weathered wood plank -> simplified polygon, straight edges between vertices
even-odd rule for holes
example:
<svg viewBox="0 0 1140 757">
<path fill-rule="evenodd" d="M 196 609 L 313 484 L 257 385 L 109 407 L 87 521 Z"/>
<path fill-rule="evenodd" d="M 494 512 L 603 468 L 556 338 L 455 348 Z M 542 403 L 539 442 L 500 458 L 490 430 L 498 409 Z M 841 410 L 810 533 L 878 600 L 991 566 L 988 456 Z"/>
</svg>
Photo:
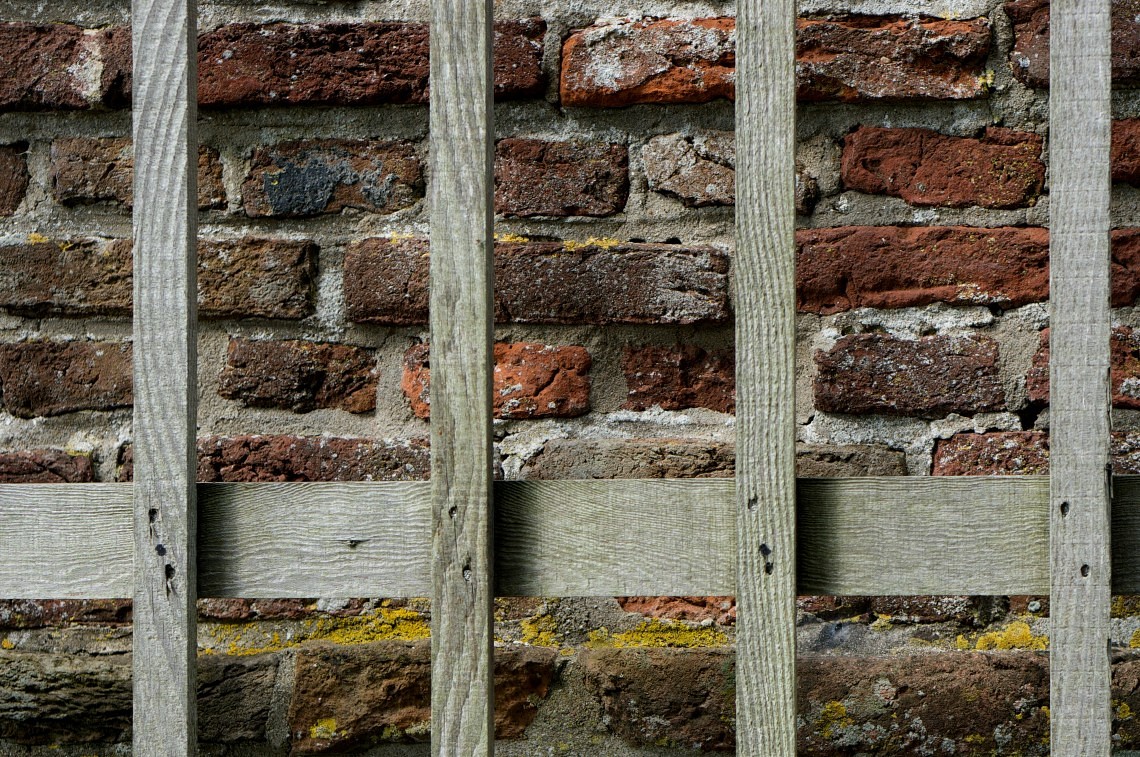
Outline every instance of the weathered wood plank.
<svg viewBox="0 0 1140 757">
<path fill-rule="evenodd" d="M 798 479 L 798 594 L 1040 594 L 1048 592 L 1048 477 Z M 732 479 L 496 482 L 495 580 L 497 595 L 581 596 L 734 594 L 735 590 L 735 491 Z M 351 591 L 370 596 L 427 596 L 430 592 L 430 485 L 424 481 L 395 483 L 199 484 L 199 595 L 204 596 L 262 597 L 339 596 Z M 130 596 L 132 589 L 131 488 L 129 484 L 0 485 L 0 596 L 14 598 Z M 1140 593 L 1140 475 L 1115 478 L 1112 541 L 1114 593 Z"/>
<path fill-rule="evenodd" d="M 196 0 L 134 0 L 132 4 L 133 44 L 134 230 L 134 514 L 135 574 L 133 645 L 133 753 L 137 755 L 193 755 L 197 753 L 196 663 L 195 482 L 196 386 L 197 83 Z"/>
<path fill-rule="evenodd" d="M 423 482 L 393 482 L 385 483 L 345 483 L 223 484 L 199 486 L 199 593 L 204 596 L 285 597 L 345 596 L 354 595 L 391 597 L 428 596 L 431 591 L 430 485 Z"/>
<path fill-rule="evenodd" d="M 795 0 L 742 0 L 737 4 L 736 158 L 736 284 L 737 614 L 737 749 L 741 754 L 794 755 L 796 746 L 795 661 L 796 524 L 794 440 L 795 322 L 794 249 L 795 55 L 794 50 Z"/>
<path fill-rule="evenodd" d="M 433 680 L 447 683 L 432 687 L 432 754 L 480 757 L 493 754 L 493 610 L 491 534 L 492 476 L 493 174 L 492 0 L 432 0 L 430 58 L 431 189 L 430 276 L 432 500 L 432 638 Z"/>
<path fill-rule="evenodd" d="M 1109 276 L 1110 182 L 1109 159 L 1111 109 L 1109 0 L 1054 0 L 1051 6 L 1050 97 L 1050 339 L 1051 559 L 1050 642 L 1051 684 L 1051 752 L 1056 755 L 1109 755 L 1111 718 L 1108 643 L 1111 576 L 1110 566 L 1109 387 Z"/>
</svg>

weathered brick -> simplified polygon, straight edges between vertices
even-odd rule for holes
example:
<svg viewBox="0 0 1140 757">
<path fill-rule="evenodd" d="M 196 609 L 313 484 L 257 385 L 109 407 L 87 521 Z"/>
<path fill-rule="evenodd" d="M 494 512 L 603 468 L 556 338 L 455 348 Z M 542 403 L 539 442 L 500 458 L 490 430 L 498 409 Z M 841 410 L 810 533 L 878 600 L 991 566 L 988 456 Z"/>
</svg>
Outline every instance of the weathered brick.
<svg viewBox="0 0 1140 757">
<path fill-rule="evenodd" d="M 379 213 L 391 213 L 414 204 L 424 195 L 424 180 L 420 161 L 411 143 L 334 139 L 292 141 L 254 148 L 250 170 L 242 186 L 243 208 L 250 217 L 301 217 L 340 212 L 347 208 Z"/>
<path fill-rule="evenodd" d="M 933 475 L 990 475 L 1043 474 L 1048 472 L 1049 449 L 1047 433 L 1037 431 L 1018 431 L 1016 432 L 964 433 L 936 441 L 933 463 Z"/>
<path fill-rule="evenodd" d="M 1005 10 L 1013 24 L 1014 45 L 1010 58 L 1010 64 L 1016 77 L 1029 87 L 1045 88 L 1049 86 L 1049 0 L 1010 0 L 1005 3 Z M 1134 86 L 1140 82 L 1140 0 L 1114 0 L 1111 4 L 1111 69 L 1114 85 Z"/>
<path fill-rule="evenodd" d="M 1014 307 L 1048 298 L 1048 230 L 1041 228 L 914 227 L 856 226 L 799 230 L 796 234 L 797 305 L 800 311 L 828 314 L 860 307 L 891 308 L 923 305 L 935 302 L 962 304 L 994 304 L 1004 307 Z"/>
<path fill-rule="evenodd" d="M 591 358 L 586 349 L 576 346 L 555 346 L 527 343 L 496 343 L 494 347 L 493 410 L 496 417 L 506 419 L 520 419 L 579 416 L 589 411 L 590 377 Z M 416 417 L 430 419 L 430 353 L 428 344 L 416 344 L 406 352 L 401 386 Z"/>
<path fill-rule="evenodd" d="M 243 622 L 263 620 L 292 620 L 303 619 L 316 614 L 317 601 L 305 599 L 252 599 L 230 598 L 207 598 L 197 600 L 197 613 L 199 620 L 218 622 Z"/>
<path fill-rule="evenodd" d="M 84 239 L 34 242 L 0 247 L 0 305 L 10 312 L 29 315 L 130 315 L 132 307 L 132 242 L 127 239 L 106 240 Z M 313 242 L 247 237 L 235 240 L 201 240 L 198 244 L 199 315 L 203 317 L 255 317 L 297 319 L 311 313 L 317 249 Z"/>
<path fill-rule="evenodd" d="M 524 479 L 586 479 L 731 477 L 734 472 L 734 444 L 730 443 L 665 438 L 661 439 L 581 439 L 551 439 L 522 466 L 519 476 Z M 796 444 L 797 475 L 809 477 L 842 477 L 880 475 L 906 475 L 905 453 L 879 445 L 818 445 Z"/>
<path fill-rule="evenodd" d="M 430 449 L 425 439 L 385 442 L 375 440 L 328 437 L 304 437 L 284 435 L 257 435 L 233 437 L 207 437 L 198 440 L 198 461 L 197 480 L 201 482 L 352 481 L 426 480 L 430 469 Z"/>
<path fill-rule="evenodd" d="M 839 100 L 850 102 L 907 99 L 966 99 L 985 95 L 984 66 L 992 41 L 988 19 L 950 20 L 888 16 L 832 16 L 825 18 L 805 18 L 797 20 L 797 95 L 802 101 Z M 577 31 L 564 42 L 561 88 L 562 104 L 568 106 L 610 107 L 641 103 L 697 103 L 735 96 L 735 20 L 729 17 L 686 20 L 647 20 L 607 23 Z"/>
<path fill-rule="evenodd" d="M 129 102 L 131 79 L 131 46 L 130 29 L 122 27 L 86 30 L 70 24 L 37 24 L 18 22 L 0 24 L 0 49 L 5 51 L 4 67 L 0 72 L 0 111 L 81 110 L 104 107 L 115 108 L 124 106 Z"/>
<path fill-rule="evenodd" d="M 849 102 L 908 99 L 970 99 L 986 94 L 983 74 L 991 43 L 990 22 L 984 18 L 951 20 L 917 17 L 901 18 L 894 16 L 852 16 L 802 19 L 798 22 L 796 50 L 797 96 L 800 101 L 839 100 Z"/>
<path fill-rule="evenodd" d="M 865 596 L 838 596 L 822 595 L 820 596 L 798 596 L 796 602 L 797 610 L 813 615 L 820 619 L 849 619 L 859 616 L 863 616 L 870 611 L 870 598 Z"/>
<path fill-rule="evenodd" d="M 429 56 L 429 32 L 427 24 L 391 22 L 334 22 L 317 24 L 241 23 L 222 26 L 199 37 L 199 104 L 207 107 L 298 105 L 362 105 L 386 103 L 426 103 L 428 98 Z M 545 88 L 545 77 L 541 68 L 545 22 L 539 18 L 498 21 L 494 26 L 494 88 L 496 98 L 502 100 L 541 95 Z"/>
<path fill-rule="evenodd" d="M 23 201 L 29 182 L 29 176 L 26 159 L 27 145 L 23 144 L 0 146 L 0 216 L 6 216 L 14 214 Z"/>
<path fill-rule="evenodd" d="M 430 737 L 430 641 L 411 642 L 389 641 L 347 646 L 323 644 L 306 645 L 298 650 L 294 691 L 288 714 L 294 755 L 359 750 L 380 742 L 424 742 Z M 538 704 L 548 693 L 557 665 L 557 650 L 517 645 L 495 646 L 494 695 L 495 730 L 497 738 L 520 738 L 536 714 Z"/>
<path fill-rule="evenodd" d="M 549 141 L 520 138 L 506 138 L 496 144 L 495 177 L 495 212 L 509 216 L 522 217 L 545 216 L 608 216 L 623 211 L 629 190 L 628 165 L 628 151 L 624 145 L 575 141 Z"/>
<path fill-rule="evenodd" d="M 1112 432 L 1110 446 L 1114 473 L 1118 475 L 1140 474 L 1140 432 Z"/>
<path fill-rule="evenodd" d="M 109 201 L 119 203 L 128 208 L 133 206 L 133 147 L 130 138 L 104 138 L 66 137 L 53 140 L 51 151 L 53 195 L 58 202 L 69 205 Z M 224 209 L 227 203 L 219 152 L 211 147 L 199 145 L 198 162 L 198 196 L 199 210 Z"/>
<path fill-rule="evenodd" d="M 1110 378 L 1113 406 L 1132 409 L 1140 409 L 1140 333 L 1127 326 L 1117 326 L 1112 329 L 1110 340 Z M 1049 399 L 1049 328 L 1041 331 L 1039 348 L 1033 359 L 1031 367 L 1026 377 L 1028 396 L 1031 401 L 1048 403 Z"/>
<path fill-rule="evenodd" d="M 1129 183 L 1134 186 L 1140 186 L 1140 118 L 1113 120 L 1111 130 L 1111 151 L 1110 158 L 1111 174 L 1113 181 Z"/>
<path fill-rule="evenodd" d="M 625 612 L 637 613 L 654 618 L 695 622 L 709 620 L 722 625 L 733 625 L 736 620 L 736 604 L 733 596 L 720 596 L 694 597 L 687 596 L 673 597 L 654 597 L 633 596 L 615 598 Z"/>
<path fill-rule="evenodd" d="M 62 450 L 50 449 L 0 452 L 0 483 L 86 483 L 95 481 L 95 470 L 90 455 L 78 454 L 70 454 Z"/>
<path fill-rule="evenodd" d="M 131 345 L 126 343 L 94 342 L 58 342 L 33 341 L 0 345 L 0 383 L 2 387 L 4 409 L 18 417 L 52 416 L 82 410 L 109 410 L 129 406 L 133 403 Z"/>
<path fill-rule="evenodd" d="M 0 739 L 10 739 L 20 744 L 52 744 L 54 748 L 71 744 L 130 741 L 131 715 L 131 656 L 116 654 L 86 655 L 20 652 L 4 650 L 0 652 Z M 198 736 L 203 743 L 221 743 L 257 740 L 263 741 L 277 674 L 278 657 L 272 654 L 251 656 L 205 655 L 198 658 Z"/>
<path fill-rule="evenodd" d="M 872 613 L 882 616 L 888 616 L 892 622 L 929 623 L 951 621 L 970 625 L 977 619 L 978 607 L 978 599 L 970 596 L 875 596 L 870 598 L 870 609 Z"/>
<path fill-rule="evenodd" d="M 912 205 L 960 207 L 975 205 L 990 208 L 1016 208 L 1034 204 L 1043 187 L 1046 167 L 1041 159 L 1042 138 L 1035 134 L 994 127 L 987 128 L 981 138 L 955 137 L 924 128 L 861 127 L 845 138 L 841 162 L 841 175 L 845 188 L 871 194 L 882 194 L 901 198 Z"/>
<path fill-rule="evenodd" d="M 23 244 L 0 247 L 0 306 L 13 313 L 28 315 L 45 315 L 55 313 L 70 315 L 126 315 L 131 312 L 132 290 L 132 264 L 131 241 L 123 239 L 111 240 L 82 239 L 61 241 L 34 241 Z"/>
<path fill-rule="evenodd" d="M 686 207 L 730 206 L 735 204 L 735 140 L 733 131 L 703 131 L 695 134 L 677 133 L 657 136 L 650 139 L 641 153 L 650 190 L 676 198 Z M 797 161 L 795 179 L 795 193 L 796 211 L 802 214 L 810 214 L 819 198 L 819 187 L 815 179 Z"/>
<path fill-rule="evenodd" d="M 998 345 L 992 338 L 979 336 L 933 336 L 916 339 L 904 339 L 877 333 L 845 335 L 827 352 L 817 351 L 815 358 L 817 370 L 814 392 L 816 409 L 827 412 L 858 414 L 874 413 L 928 417 L 937 417 L 952 413 L 971 414 L 1004 409 L 1005 397 L 998 374 Z"/>
<path fill-rule="evenodd" d="M 647 346 L 625 348 L 621 367 L 628 386 L 627 398 L 622 408 L 639 411 L 646 410 L 656 405 L 665 410 L 678 410 L 701 407 L 724 413 L 733 413 L 735 408 L 735 369 L 733 352 L 729 350 L 709 350 L 693 345 L 683 345 L 675 347 Z"/>
<path fill-rule="evenodd" d="M 132 622 L 132 603 L 130 599 L 102 599 L 88 600 L 66 599 L 0 599 L 0 629 L 28 629 L 74 625 L 117 626 Z"/>
<path fill-rule="evenodd" d="M 576 31 L 563 44 L 560 92 L 563 106 L 610 107 L 641 103 L 698 103 L 734 96 L 735 61 L 734 18 L 707 18 L 690 20 L 645 20 L 607 24 Z"/>
<path fill-rule="evenodd" d="M 375 409 L 378 378 L 373 351 L 349 345 L 322 343 L 300 340 L 254 340 L 231 337 L 227 353 L 227 362 L 219 377 L 219 395 L 247 406 L 288 409 L 299 414 L 321 408 L 336 408 L 357 414 Z"/>
<path fill-rule="evenodd" d="M 682 323 L 725 322 L 730 316 L 728 293 L 728 256 L 716 247 L 637 244 L 619 245 L 533 242 L 495 244 L 496 318 L 497 322 L 592 324 L 625 323 Z M 352 321 L 390 325 L 414 325 L 428 322 L 428 240 L 374 238 L 351 244 L 346 254 L 344 286 L 348 319 Z"/>
<path fill-rule="evenodd" d="M 243 318 L 250 317 L 300 319 L 312 313 L 317 269 L 318 246 L 312 241 L 274 238 L 244 237 L 232 240 L 201 240 L 198 245 L 198 289 L 199 315 L 206 318 L 221 317 Z"/>
</svg>

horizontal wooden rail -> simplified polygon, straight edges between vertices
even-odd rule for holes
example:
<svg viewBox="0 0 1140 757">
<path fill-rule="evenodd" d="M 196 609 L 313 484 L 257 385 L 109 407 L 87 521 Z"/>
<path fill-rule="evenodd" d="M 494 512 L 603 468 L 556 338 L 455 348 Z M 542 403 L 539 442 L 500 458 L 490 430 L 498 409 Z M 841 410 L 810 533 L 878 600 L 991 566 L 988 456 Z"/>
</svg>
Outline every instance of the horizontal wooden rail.
<svg viewBox="0 0 1140 757">
<path fill-rule="evenodd" d="M 1049 588 L 1047 476 L 1011 477 L 919 477 L 798 480 L 798 592 L 802 594 L 1046 594 Z M 730 595 L 735 592 L 735 492 L 733 479 L 680 480 L 516 481 L 495 483 L 495 594 L 547 596 Z M 430 485 L 425 482 L 199 484 L 198 594 L 209 597 L 426 596 L 430 595 Z M 0 485 L 0 552 L 5 559 L 0 598 L 96 598 L 132 595 L 132 492 L 130 484 Z M 1114 477 L 1113 534 L 1113 592 L 1140 593 L 1140 475 Z"/>
</svg>

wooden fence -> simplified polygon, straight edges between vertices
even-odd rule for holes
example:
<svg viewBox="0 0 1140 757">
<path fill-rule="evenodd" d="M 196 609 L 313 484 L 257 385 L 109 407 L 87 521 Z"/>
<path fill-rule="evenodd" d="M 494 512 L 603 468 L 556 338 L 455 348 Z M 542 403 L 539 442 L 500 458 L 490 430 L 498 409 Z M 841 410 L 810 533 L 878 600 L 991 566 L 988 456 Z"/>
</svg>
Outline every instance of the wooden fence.
<svg viewBox="0 0 1140 757">
<path fill-rule="evenodd" d="M 1051 742 L 1054 755 L 1108 755 L 1110 743 L 1109 592 L 1140 592 L 1140 477 L 1111 477 L 1109 465 L 1109 0 L 1053 0 L 1051 68 L 1051 476 L 957 479 L 794 479 L 794 1 L 740 0 L 737 5 L 737 245 L 737 478 L 732 480 L 492 482 L 492 86 L 490 57 L 492 0 L 431 0 L 431 222 L 432 469 L 430 483 L 195 485 L 196 354 L 196 0 L 134 0 L 135 288 L 135 482 L 131 484 L 0 486 L 0 597 L 134 597 L 134 754 L 188 755 L 196 752 L 196 597 L 432 596 L 433 755 L 492 754 L 492 599 L 494 595 L 737 595 L 737 753 L 778 757 L 795 753 L 795 594 L 1051 594 Z"/>
</svg>

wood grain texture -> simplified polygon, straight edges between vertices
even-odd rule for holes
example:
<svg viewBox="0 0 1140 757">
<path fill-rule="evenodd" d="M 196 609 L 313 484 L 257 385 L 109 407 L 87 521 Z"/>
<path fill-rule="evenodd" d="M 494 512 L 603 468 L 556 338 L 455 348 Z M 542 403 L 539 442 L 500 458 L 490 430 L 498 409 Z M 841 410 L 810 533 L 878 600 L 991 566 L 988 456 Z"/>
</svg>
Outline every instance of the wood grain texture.
<svg viewBox="0 0 1140 757">
<path fill-rule="evenodd" d="M 133 576 L 132 499 L 129 484 L 7 484 L 0 487 L 0 598 L 112 598 L 133 596 Z"/>
<path fill-rule="evenodd" d="M 737 576 L 737 751 L 742 754 L 794 756 L 796 744 L 795 607 L 796 580 L 795 435 L 795 296 L 794 273 L 795 32 L 796 6 L 794 0 L 742 0 L 737 4 L 736 157 L 736 464 Z"/>
<path fill-rule="evenodd" d="M 430 47 L 431 188 L 430 277 L 431 386 L 432 628 L 432 754 L 438 756 L 479 757 L 493 754 L 493 610 L 491 534 L 492 477 L 493 171 L 492 0 L 432 0 Z"/>
<path fill-rule="evenodd" d="M 197 227 L 196 0 L 134 0 L 132 4 L 133 48 L 134 228 L 134 514 L 135 574 L 133 644 L 133 752 L 136 756 L 197 754 L 196 659 L 195 487 L 196 385 L 196 243 Z"/>
<path fill-rule="evenodd" d="M 1109 338 L 1110 121 L 1111 109 L 1109 0 L 1053 0 L 1051 5 L 1050 100 L 1050 473 L 1050 570 L 1051 753 L 1069 756 L 1109 755 L 1111 734 L 1109 636 L 1110 597 Z"/>
<path fill-rule="evenodd" d="M 429 484 L 425 482 L 393 482 L 389 483 L 362 483 L 204 484 L 199 486 L 199 595 L 214 597 L 264 597 L 375 596 L 392 597 L 427 596 L 431 593 Z"/>
<path fill-rule="evenodd" d="M 1048 591 L 1048 477 L 1015 477 L 798 479 L 798 594 L 1042 594 Z M 698 480 L 530 481 L 496 482 L 495 582 L 497 595 L 714 595 L 735 593 L 735 488 L 732 479 Z M 355 591 L 368 596 L 426 596 L 430 590 L 430 485 L 425 482 L 366 483 L 199 484 L 199 595 L 242 597 L 342 596 Z M 130 521 L 132 497 L 130 484 L 0 485 L 0 551 L 6 558 L 0 573 L 0 596 L 15 598 L 129 596 L 132 592 Z M 1114 481 L 1113 534 L 1113 592 L 1140 593 L 1140 476 L 1117 476 Z"/>
</svg>

